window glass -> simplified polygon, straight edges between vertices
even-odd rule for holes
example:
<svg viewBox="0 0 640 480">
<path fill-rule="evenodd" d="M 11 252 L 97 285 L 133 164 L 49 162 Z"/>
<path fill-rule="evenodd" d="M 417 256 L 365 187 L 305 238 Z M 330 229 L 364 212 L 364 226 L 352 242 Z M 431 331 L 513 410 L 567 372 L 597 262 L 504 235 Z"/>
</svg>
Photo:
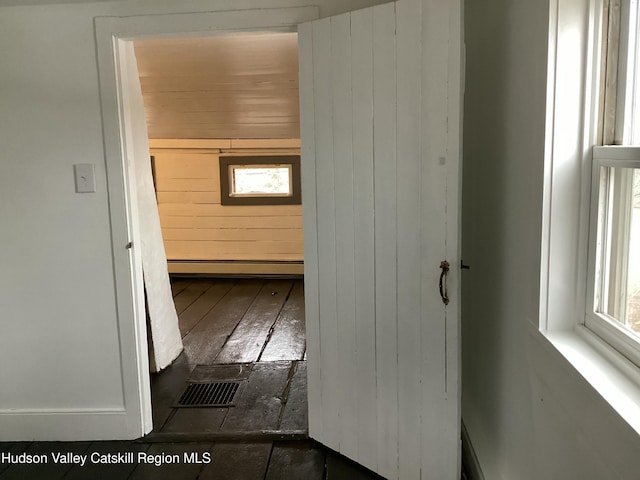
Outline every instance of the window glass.
<svg viewBox="0 0 640 480">
<path fill-rule="evenodd" d="M 232 186 L 230 194 L 233 196 L 269 195 L 280 196 L 289 196 L 292 194 L 291 173 L 291 166 L 267 166 L 250 165 L 241 167 L 235 166 L 229 166 Z"/>
<path fill-rule="evenodd" d="M 300 155 L 262 155 L 260 156 L 219 156 L 221 205 L 236 205 L 301 205 Z"/>
<path fill-rule="evenodd" d="M 600 174 L 596 263 L 595 311 L 605 315 L 640 335 L 640 168 L 600 167 Z"/>
<path fill-rule="evenodd" d="M 625 321 L 635 332 L 640 332 L 640 169 L 634 169 L 631 223 L 628 273 L 628 285 L 626 302 L 627 304 L 626 310 L 627 316 Z"/>
</svg>

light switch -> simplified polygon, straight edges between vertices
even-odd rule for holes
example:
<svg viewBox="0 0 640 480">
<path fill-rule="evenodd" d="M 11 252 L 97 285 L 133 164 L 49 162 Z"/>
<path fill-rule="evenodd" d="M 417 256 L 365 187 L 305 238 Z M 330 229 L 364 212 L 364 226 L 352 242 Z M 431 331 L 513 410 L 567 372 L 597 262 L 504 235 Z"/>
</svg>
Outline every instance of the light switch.
<svg viewBox="0 0 640 480">
<path fill-rule="evenodd" d="M 95 186 L 94 164 L 74 164 L 74 170 L 76 190 L 77 193 L 92 193 L 96 191 Z"/>
</svg>

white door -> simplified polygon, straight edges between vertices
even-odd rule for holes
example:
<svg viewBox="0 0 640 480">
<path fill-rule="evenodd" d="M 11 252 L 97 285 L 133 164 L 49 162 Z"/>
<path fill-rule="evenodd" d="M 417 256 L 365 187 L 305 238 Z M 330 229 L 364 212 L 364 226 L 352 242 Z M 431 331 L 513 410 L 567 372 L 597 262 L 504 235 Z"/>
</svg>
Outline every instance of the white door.
<svg viewBox="0 0 640 480">
<path fill-rule="evenodd" d="M 131 197 L 129 203 L 131 214 L 137 218 L 130 231 L 132 261 L 141 263 L 132 269 L 138 274 L 133 276 L 142 284 L 136 285 L 142 295 L 142 288 L 145 292 L 146 314 L 149 318 L 150 336 L 149 354 L 152 371 L 159 371 L 173 362 L 181 352 L 183 348 L 177 315 L 173 301 L 163 241 L 149 154 L 148 135 L 142 93 L 133 42 L 118 40 L 117 47 L 119 66 L 119 81 L 122 93 L 122 123 L 126 133 L 124 144 L 128 171 L 127 180 Z"/>
<path fill-rule="evenodd" d="M 461 5 L 451 0 L 403 0 L 299 25 L 303 197 L 305 240 L 305 287 L 308 352 L 309 429 L 311 437 L 387 478 L 444 480 L 459 478 L 459 357 L 458 318 L 459 210 L 461 95 Z M 453 268 L 441 278 L 441 262 L 446 260 Z M 441 298 L 440 285 L 451 301 L 446 306 Z"/>
</svg>

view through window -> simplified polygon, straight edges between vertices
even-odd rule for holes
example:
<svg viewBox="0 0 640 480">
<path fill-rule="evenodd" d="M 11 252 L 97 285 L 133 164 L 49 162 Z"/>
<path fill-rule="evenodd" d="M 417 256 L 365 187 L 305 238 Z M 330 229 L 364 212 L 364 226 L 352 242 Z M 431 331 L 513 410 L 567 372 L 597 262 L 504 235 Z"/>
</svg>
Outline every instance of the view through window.
<svg viewBox="0 0 640 480">
<path fill-rule="evenodd" d="M 249 166 L 229 166 L 229 171 L 231 186 L 231 190 L 230 195 L 235 196 L 241 195 L 246 196 L 257 195 L 292 196 L 291 171 L 291 166 L 247 165 Z"/>
</svg>

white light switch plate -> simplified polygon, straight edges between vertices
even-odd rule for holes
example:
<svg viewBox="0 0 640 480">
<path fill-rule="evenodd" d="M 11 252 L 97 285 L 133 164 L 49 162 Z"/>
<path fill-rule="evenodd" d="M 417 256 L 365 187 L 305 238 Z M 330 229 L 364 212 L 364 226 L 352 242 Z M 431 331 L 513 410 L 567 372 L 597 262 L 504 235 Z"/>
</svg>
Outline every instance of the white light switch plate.
<svg viewBox="0 0 640 480">
<path fill-rule="evenodd" d="M 95 186 L 94 164 L 75 164 L 74 167 L 75 184 L 77 193 L 92 193 L 96 191 Z"/>
</svg>

